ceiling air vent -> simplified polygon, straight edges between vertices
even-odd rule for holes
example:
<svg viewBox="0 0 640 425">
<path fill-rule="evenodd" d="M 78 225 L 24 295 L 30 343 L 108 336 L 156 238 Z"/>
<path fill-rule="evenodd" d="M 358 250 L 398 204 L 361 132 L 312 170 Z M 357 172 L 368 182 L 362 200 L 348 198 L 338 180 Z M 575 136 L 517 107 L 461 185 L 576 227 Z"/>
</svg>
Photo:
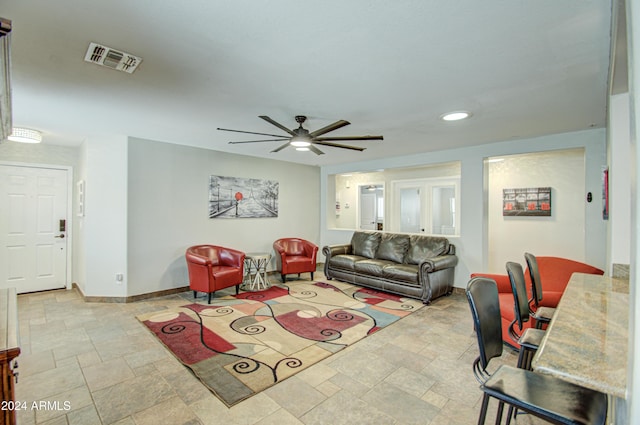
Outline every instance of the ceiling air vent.
<svg viewBox="0 0 640 425">
<path fill-rule="evenodd" d="M 97 64 L 109 68 L 129 73 L 133 73 L 142 60 L 141 58 L 130 54 L 113 49 L 112 48 L 91 42 L 85 56 L 85 61 Z"/>
</svg>

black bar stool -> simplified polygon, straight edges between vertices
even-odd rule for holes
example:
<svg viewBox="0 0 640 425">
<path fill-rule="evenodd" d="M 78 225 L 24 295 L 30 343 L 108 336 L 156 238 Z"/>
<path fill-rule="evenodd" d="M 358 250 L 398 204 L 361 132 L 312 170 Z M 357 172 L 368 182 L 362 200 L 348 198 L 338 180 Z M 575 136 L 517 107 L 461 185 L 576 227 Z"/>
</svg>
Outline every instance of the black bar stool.
<svg viewBox="0 0 640 425">
<path fill-rule="evenodd" d="M 543 292 L 540 274 L 536 257 L 532 254 L 526 253 L 524 254 L 528 269 L 531 281 L 532 297 L 529 303 L 533 303 L 534 309 L 531 313 L 531 317 L 535 320 L 536 328 L 541 329 L 544 324 L 549 324 L 556 308 L 550 307 L 545 307 L 538 305 L 543 298 Z"/>
<path fill-rule="evenodd" d="M 512 288 L 514 299 L 514 318 L 509 327 L 509 336 L 520 346 L 518 363 L 518 367 L 531 370 L 531 361 L 541 342 L 544 336 L 545 330 L 533 328 L 528 328 L 523 331 L 523 324 L 529 321 L 531 312 L 527 295 L 523 269 L 519 263 L 511 262 L 507 262 L 506 267 Z M 516 323 L 519 328 L 519 334 L 515 329 Z"/>
<path fill-rule="evenodd" d="M 482 277 L 475 277 L 469 281 L 466 293 L 471 310 L 478 343 L 479 355 L 473 364 L 474 375 L 480 384 L 480 389 L 484 392 L 478 421 L 479 425 L 484 424 L 490 398 L 496 398 L 499 402 L 496 420 L 496 425 L 501 422 L 505 402 L 510 406 L 507 421 L 509 425 L 512 417 L 511 413 L 514 408 L 528 413 L 555 424 L 570 424 L 601 425 L 605 424 L 607 413 L 607 398 L 605 394 L 578 386 L 548 375 L 538 374 L 528 370 L 502 365 L 491 375 L 487 370 L 490 360 L 501 356 L 503 348 L 500 311 L 497 286 L 494 280 Z"/>
</svg>

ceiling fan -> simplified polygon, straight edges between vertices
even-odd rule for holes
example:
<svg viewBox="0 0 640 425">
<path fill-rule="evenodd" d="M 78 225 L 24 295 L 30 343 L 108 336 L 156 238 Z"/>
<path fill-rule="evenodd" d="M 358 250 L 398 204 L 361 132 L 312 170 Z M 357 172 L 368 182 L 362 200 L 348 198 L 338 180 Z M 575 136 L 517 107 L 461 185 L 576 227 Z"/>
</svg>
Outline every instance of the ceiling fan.
<svg viewBox="0 0 640 425">
<path fill-rule="evenodd" d="M 279 141 L 287 140 L 287 142 L 270 152 L 277 152 L 289 146 L 293 146 L 298 150 L 307 151 L 309 150 L 318 155 L 325 154 L 314 145 L 320 145 L 360 151 L 366 150 L 366 148 L 334 143 L 335 141 L 383 140 L 383 136 L 351 136 L 319 137 L 325 134 L 350 124 L 348 121 L 341 120 L 315 131 L 311 132 L 301 126 L 306 121 L 307 116 L 299 115 L 294 117 L 299 126 L 298 128 L 291 130 L 267 116 L 259 116 L 259 117 L 289 134 L 289 136 L 264 133 L 218 128 L 217 130 L 249 134 L 277 137 L 273 139 L 229 142 L 229 144 L 236 144 Z"/>
</svg>

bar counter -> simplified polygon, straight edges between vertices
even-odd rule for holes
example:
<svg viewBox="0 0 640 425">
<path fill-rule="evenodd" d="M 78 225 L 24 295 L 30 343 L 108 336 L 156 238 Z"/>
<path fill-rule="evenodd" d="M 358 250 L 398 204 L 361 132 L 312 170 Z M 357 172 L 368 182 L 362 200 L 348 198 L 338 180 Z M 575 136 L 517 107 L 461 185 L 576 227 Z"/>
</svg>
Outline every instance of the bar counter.
<svg viewBox="0 0 640 425">
<path fill-rule="evenodd" d="M 629 280 L 589 274 L 573 273 L 532 363 L 534 371 L 555 376 L 578 385 L 596 390 L 622 399 L 626 399 L 629 301 Z"/>
</svg>

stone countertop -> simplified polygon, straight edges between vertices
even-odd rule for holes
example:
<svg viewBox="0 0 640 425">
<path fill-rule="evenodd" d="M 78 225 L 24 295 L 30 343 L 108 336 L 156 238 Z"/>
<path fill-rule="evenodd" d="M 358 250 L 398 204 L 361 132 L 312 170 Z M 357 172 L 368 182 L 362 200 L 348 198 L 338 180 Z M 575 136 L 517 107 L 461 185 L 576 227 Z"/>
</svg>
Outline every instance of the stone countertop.
<svg viewBox="0 0 640 425">
<path fill-rule="evenodd" d="M 621 398 L 626 398 L 628 337 L 629 286 L 628 280 L 574 272 L 569 282 L 532 363 L 534 371 L 555 376 L 573 383 Z"/>
</svg>

